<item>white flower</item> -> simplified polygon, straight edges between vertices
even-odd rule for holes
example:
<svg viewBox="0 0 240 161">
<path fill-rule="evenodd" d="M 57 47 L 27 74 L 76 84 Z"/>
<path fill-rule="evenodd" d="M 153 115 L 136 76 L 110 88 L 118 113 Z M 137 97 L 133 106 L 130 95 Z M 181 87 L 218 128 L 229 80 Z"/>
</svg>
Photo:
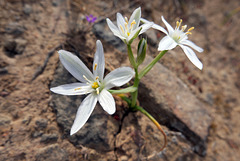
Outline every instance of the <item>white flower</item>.
<svg viewBox="0 0 240 161">
<path fill-rule="evenodd" d="M 116 16 L 117 18 L 117 28 L 108 17 L 106 20 L 107 20 L 107 23 L 110 29 L 113 33 L 113 34 L 121 39 L 125 42 L 128 43 L 134 39 L 139 35 L 143 33 L 150 28 L 153 24 L 154 23 L 149 23 L 139 26 L 140 22 L 141 14 L 141 9 L 140 7 L 136 9 L 135 9 L 130 18 L 129 20 L 129 22 L 127 17 L 123 18 L 123 16 L 119 13 L 118 12 Z"/>
<path fill-rule="evenodd" d="M 181 47 L 186 55 L 193 64 L 201 70 L 202 70 L 203 66 L 202 64 L 197 57 L 195 53 L 191 48 L 192 48 L 199 52 L 203 52 L 203 49 L 199 47 L 195 44 L 192 41 L 188 40 L 188 35 L 193 33 L 189 32 L 195 28 L 193 27 L 190 28 L 186 31 L 188 32 L 184 32 L 187 27 L 187 25 L 182 26 L 180 30 L 180 28 L 182 21 L 183 20 L 177 21 L 175 29 L 173 29 L 171 25 L 165 20 L 163 16 L 162 15 L 162 20 L 167 28 L 168 30 L 168 32 L 162 27 L 156 24 L 152 25 L 152 28 L 159 30 L 167 35 L 160 41 L 158 48 L 159 51 L 168 50 L 170 50 L 174 48 L 178 45 Z M 146 23 L 151 23 L 147 20 L 143 19 L 141 19 L 142 22 L 148 24 Z"/>
<path fill-rule="evenodd" d="M 98 100 L 105 111 L 110 114 L 112 114 L 116 111 L 115 102 L 113 96 L 108 92 L 108 88 L 109 89 L 116 86 L 121 86 L 126 83 L 130 81 L 135 73 L 130 67 L 122 67 L 114 70 L 108 74 L 103 78 L 104 74 L 105 66 L 104 54 L 102 44 L 99 40 L 96 43 L 97 47 L 96 52 L 94 57 L 93 68 L 93 74 L 85 65 L 78 57 L 67 51 L 61 50 L 57 53 L 59 53 L 60 60 L 64 67 L 77 79 L 82 83 L 77 83 L 67 84 L 52 88 L 50 90 L 55 93 L 65 95 L 78 95 L 89 94 L 82 102 L 78 109 L 77 114 L 71 129 L 70 135 L 72 135 L 78 131 L 86 122 L 90 116 Z"/>
</svg>

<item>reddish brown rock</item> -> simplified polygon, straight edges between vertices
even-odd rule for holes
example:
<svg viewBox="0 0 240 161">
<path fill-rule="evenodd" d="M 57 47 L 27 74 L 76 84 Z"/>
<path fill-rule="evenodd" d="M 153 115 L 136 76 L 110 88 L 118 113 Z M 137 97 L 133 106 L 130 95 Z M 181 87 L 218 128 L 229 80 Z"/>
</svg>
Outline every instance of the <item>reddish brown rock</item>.
<svg viewBox="0 0 240 161">
<path fill-rule="evenodd" d="M 205 142 L 208 135 L 208 129 L 210 125 L 211 121 L 211 117 L 209 111 L 210 107 L 204 103 L 200 101 L 178 77 L 169 70 L 159 63 L 157 63 L 153 68 L 146 76 L 142 78 L 139 90 L 140 95 L 139 99 L 142 106 L 148 111 L 160 122 L 166 125 L 170 128 L 181 132 L 192 142 L 195 147 L 195 151 L 202 155 L 205 155 L 206 148 L 206 144 Z M 152 61 L 152 57 L 147 56 L 142 67 L 147 65 Z"/>
</svg>

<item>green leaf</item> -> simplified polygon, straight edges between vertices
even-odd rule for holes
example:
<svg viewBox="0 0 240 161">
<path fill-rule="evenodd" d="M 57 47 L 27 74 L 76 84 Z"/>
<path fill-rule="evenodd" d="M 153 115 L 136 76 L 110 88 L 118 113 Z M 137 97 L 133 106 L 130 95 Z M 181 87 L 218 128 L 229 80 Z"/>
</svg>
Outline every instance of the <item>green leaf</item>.
<svg viewBox="0 0 240 161">
<path fill-rule="evenodd" d="M 123 89 L 117 90 L 107 90 L 111 93 L 114 94 L 118 94 L 129 93 L 134 92 L 138 89 L 135 87 L 131 86 Z"/>
</svg>

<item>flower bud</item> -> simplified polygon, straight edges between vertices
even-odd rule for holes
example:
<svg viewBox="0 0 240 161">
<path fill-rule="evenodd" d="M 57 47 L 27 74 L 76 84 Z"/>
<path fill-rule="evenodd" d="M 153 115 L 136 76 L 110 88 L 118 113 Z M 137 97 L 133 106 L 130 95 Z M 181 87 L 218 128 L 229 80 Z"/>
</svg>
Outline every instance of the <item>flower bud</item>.
<svg viewBox="0 0 240 161">
<path fill-rule="evenodd" d="M 137 65 L 140 65 L 144 60 L 146 55 L 147 41 L 143 38 L 142 38 L 139 43 L 138 45 L 137 58 Z"/>
</svg>

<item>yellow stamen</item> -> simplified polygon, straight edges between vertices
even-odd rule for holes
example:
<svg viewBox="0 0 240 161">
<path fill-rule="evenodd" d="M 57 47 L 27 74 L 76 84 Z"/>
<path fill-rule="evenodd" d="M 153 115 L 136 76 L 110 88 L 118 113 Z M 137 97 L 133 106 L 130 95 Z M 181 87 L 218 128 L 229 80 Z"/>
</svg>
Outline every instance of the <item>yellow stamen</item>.
<svg viewBox="0 0 240 161">
<path fill-rule="evenodd" d="M 128 37 L 130 34 L 128 31 L 127 33 Z"/>
<path fill-rule="evenodd" d="M 187 27 L 187 25 L 182 26 L 182 29 L 180 30 L 184 31 Z"/>
<path fill-rule="evenodd" d="M 124 30 L 122 26 L 120 24 L 120 28 L 124 34 Z"/>
<path fill-rule="evenodd" d="M 136 23 L 136 21 L 134 19 L 131 23 L 130 29 L 132 29 L 132 28 Z"/>
<path fill-rule="evenodd" d="M 99 78 L 99 76 L 98 76 L 94 79 L 98 80 Z"/>
<path fill-rule="evenodd" d="M 95 63 L 94 68 L 95 71 L 97 67 L 97 63 Z"/>
<path fill-rule="evenodd" d="M 193 33 L 189 32 L 186 32 L 187 35 L 191 35 Z"/>
<path fill-rule="evenodd" d="M 128 24 L 128 19 L 129 18 L 125 17 L 125 20 Z"/>
<path fill-rule="evenodd" d="M 96 89 L 97 93 L 98 95 L 99 93 L 99 88 Z"/>
<path fill-rule="evenodd" d="M 83 77 L 87 82 L 90 82 L 84 74 Z"/>
<path fill-rule="evenodd" d="M 180 19 L 179 26 L 181 26 L 182 20 L 183 19 Z"/>
<path fill-rule="evenodd" d="M 74 91 L 80 90 L 82 88 L 78 87 L 80 88 L 75 88 Z"/>
<path fill-rule="evenodd" d="M 127 29 L 128 22 L 127 24 L 125 21 L 124 26 L 125 24 L 125 29 Z"/>
<path fill-rule="evenodd" d="M 178 29 L 179 25 L 179 21 L 176 22 L 176 26 Z"/>
<path fill-rule="evenodd" d="M 181 26 L 182 20 L 183 19 L 179 19 L 181 20 L 176 22 L 176 27 L 179 28 Z"/>
<path fill-rule="evenodd" d="M 92 84 L 92 88 L 97 89 L 99 86 L 97 82 L 95 82 Z"/>
<path fill-rule="evenodd" d="M 192 27 L 188 29 L 188 33 L 189 32 L 195 28 L 193 27 Z"/>
</svg>

